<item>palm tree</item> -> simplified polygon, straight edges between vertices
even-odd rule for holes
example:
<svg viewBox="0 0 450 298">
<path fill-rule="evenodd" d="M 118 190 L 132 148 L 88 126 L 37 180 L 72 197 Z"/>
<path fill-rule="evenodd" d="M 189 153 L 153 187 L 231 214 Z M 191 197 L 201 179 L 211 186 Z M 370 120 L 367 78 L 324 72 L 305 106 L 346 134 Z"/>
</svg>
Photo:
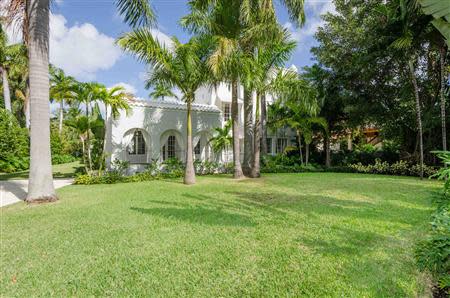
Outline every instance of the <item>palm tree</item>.
<svg viewBox="0 0 450 298">
<path fill-rule="evenodd" d="M 29 37 L 28 43 L 29 65 L 30 99 L 30 170 L 27 202 L 33 202 L 38 201 L 49 202 L 58 200 L 54 189 L 51 162 L 50 139 L 49 77 L 49 12 L 49 0 L 27 0 L 28 5 L 26 10 L 28 19 L 28 31 Z"/>
<path fill-rule="evenodd" d="M 120 37 L 117 42 L 122 49 L 131 53 L 143 62 L 152 65 L 153 69 L 147 82 L 147 85 L 154 85 L 163 84 L 167 86 L 179 88 L 183 95 L 182 99 L 186 102 L 187 108 L 187 121 L 186 162 L 184 184 L 195 184 L 195 172 L 193 162 L 192 133 L 192 123 L 191 116 L 192 104 L 195 99 L 195 93 L 200 86 L 206 83 L 209 77 L 209 69 L 207 65 L 207 59 L 211 46 L 211 39 L 194 37 L 188 42 L 183 44 L 174 37 L 172 38 L 173 46 L 170 50 L 160 44 L 158 40 L 153 37 L 151 31 L 145 28 L 135 30 Z"/>
<path fill-rule="evenodd" d="M 276 39 L 272 39 L 271 42 L 259 47 L 255 50 L 253 55 L 248 58 L 244 67 L 246 75 L 243 80 L 247 88 L 256 92 L 256 109 L 255 122 L 253 130 L 254 134 L 253 147 L 253 157 L 250 176 L 255 178 L 260 176 L 260 166 L 261 144 L 266 142 L 264 137 L 261 141 L 262 129 L 261 125 L 262 121 L 261 116 L 262 104 L 265 100 L 266 94 L 281 91 L 281 86 L 290 83 L 293 79 L 297 79 L 297 74 L 290 71 L 278 70 L 289 57 L 296 45 L 290 38 L 289 31 L 279 28 L 279 35 Z"/>
<path fill-rule="evenodd" d="M 280 100 L 274 103 L 269 110 L 269 125 L 275 129 L 281 127 L 288 126 L 296 132 L 297 136 L 300 162 L 303 164 L 302 142 L 302 137 L 305 141 L 305 163 L 308 164 L 309 158 L 309 147 L 312 139 L 314 128 L 318 127 L 323 130 L 327 130 L 327 124 L 325 119 L 321 117 L 316 117 L 319 111 L 319 107 L 315 90 L 306 82 L 297 78 L 296 79 L 281 83 L 285 86 L 279 86 L 279 92 Z"/>
<path fill-rule="evenodd" d="M 225 124 L 223 128 L 219 127 L 215 128 L 213 137 L 209 140 L 209 142 L 212 146 L 214 153 L 219 154 L 223 152 L 223 151 L 227 151 L 228 149 L 232 144 L 232 138 L 230 133 L 232 125 L 231 119 L 225 123 Z"/>
<path fill-rule="evenodd" d="M 10 75 L 17 75 L 22 77 L 26 77 L 28 73 L 26 69 L 28 65 L 27 60 L 27 55 L 25 46 L 22 44 L 7 45 L 7 38 L 6 34 L 3 30 L 0 24 L 0 72 L 2 75 L 3 89 L 3 93 L 5 108 L 6 109 L 11 112 L 12 110 L 11 96 L 11 92 L 9 82 Z"/>
<path fill-rule="evenodd" d="M 216 41 L 216 50 L 211 54 L 210 64 L 217 80 L 227 82 L 231 85 L 232 99 L 233 143 L 234 178 L 243 178 L 243 173 L 240 160 L 240 143 L 238 135 L 239 126 L 237 94 L 239 82 L 242 76 L 242 61 L 245 56 L 251 55 L 258 41 L 270 40 L 273 30 L 269 29 L 276 27 L 275 8 L 272 1 L 260 0 L 251 1 L 231 0 L 194 0 L 189 3 L 191 10 L 190 14 L 181 19 L 181 24 L 193 33 L 211 35 Z M 245 124 L 244 135 L 247 139 L 244 143 L 244 167 L 249 163 L 249 153 L 252 149 L 251 143 L 248 139 L 251 135 L 251 112 L 250 99 L 251 90 L 246 90 L 244 98 L 244 120 Z M 288 10 L 290 19 L 298 26 L 304 23 L 304 0 L 282 0 L 281 2 Z"/>
<path fill-rule="evenodd" d="M 59 134 L 61 135 L 63 127 L 64 109 L 65 100 L 74 101 L 74 90 L 76 82 L 74 78 L 70 76 L 66 76 L 63 70 L 57 68 L 51 67 L 50 69 L 51 79 L 50 77 L 51 82 L 50 97 L 60 103 L 59 118 Z"/>
<path fill-rule="evenodd" d="M 52 201 L 57 200 L 53 184 L 51 165 L 50 136 L 49 79 L 49 0 L 11 0 L 6 8 L 6 20 L 10 25 L 14 20 L 21 19 L 23 23 L 24 40 L 28 48 L 29 62 L 31 122 L 30 143 L 30 170 L 29 185 L 27 202 L 42 201 Z M 120 15 L 124 16 L 124 21 L 133 27 L 154 25 L 155 17 L 148 0 L 115 0 Z"/>
<path fill-rule="evenodd" d="M 111 115 L 112 119 L 117 119 L 120 115 L 121 111 L 125 111 L 127 117 L 130 113 L 131 109 L 128 103 L 128 99 L 132 96 L 126 92 L 124 87 L 120 86 L 116 86 L 111 88 L 102 88 L 101 93 L 99 100 L 104 104 L 105 108 L 105 126 L 108 124 L 108 117 L 110 113 Z M 105 127 L 104 131 L 102 155 L 99 167 L 99 174 L 101 174 L 103 164 L 107 154 L 106 149 L 107 129 Z M 108 110 L 109 107 L 110 112 Z"/>
<path fill-rule="evenodd" d="M 94 110 L 94 109 L 100 100 L 101 102 L 104 95 L 105 86 L 99 83 L 93 82 L 87 83 L 78 83 L 73 86 L 73 91 L 77 101 L 84 105 L 84 115 L 87 117 L 88 121 L 86 121 L 87 126 L 87 131 L 85 143 L 86 149 L 89 174 L 91 174 L 93 170 L 91 134 L 93 127 L 90 125 L 94 123 L 98 127 L 96 120 L 101 116 L 98 111 Z"/>
<path fill-rule="evenodd" d="M 165 97 L 173 97 L 177 98 L 175 94 L 172 92 L 172 88 L 171 88 L 168 86 L 161 84 L 157 84 L 154 88 L 154 90 L 149 94 L 150 96 L 151 97 L 156 99 L 161 98 L 164 102 Z"/>
</svg>

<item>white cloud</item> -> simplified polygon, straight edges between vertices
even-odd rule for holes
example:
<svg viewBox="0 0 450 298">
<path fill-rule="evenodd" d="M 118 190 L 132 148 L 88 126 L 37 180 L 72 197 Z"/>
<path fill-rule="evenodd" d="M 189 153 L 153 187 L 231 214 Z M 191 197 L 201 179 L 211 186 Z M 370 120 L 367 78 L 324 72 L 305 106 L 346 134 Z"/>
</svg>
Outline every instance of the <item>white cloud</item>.
<svg viewBox="0 0 450 298">
<path fill-rule="evenodd" d="M 120 82 L 112 86 L 111 87 L 111 88 L 119 86 L 124 88 L 127 93 L 135 94 L 137 93 L 137 89 L 132 85 L 127 83 L 121 82 Z"/>
<path fill-rule="evenodd" d="M 96 71 L 110 69 L 118 60 L 121 56 L 121 51 L 114 43 L 114 38 L 108 36 L 98 31 L 96 27 L 90 23 L 76 24 L 71 27 L 66 26 L 67 20 L 61 15 L 50 15 L 50 62 L 59 67 L 65 70 L 67 74 L 86 80 L 94 79 Z"/>
<path fill-rule="evenodd" d="M 306 19 L 305 26 L 301 28 L 295 28 L 291 22 L 284 23 L 284 27 L 291 31 L 292 37 L 295 41 L 299 42 L 304 40 L 305 38 L 313 36 L 317 31 L 318 28 L 324 25 L 324 22 L 321 16 L 329 12 L 334 14 L 336 11 L 334 4 L 331 0 L 311 0 L 305 2 L 305 10 L 307 14 Z"/>
<path fill-rule="evenodd" d="M 161 31 L 157 29 L 151 29 L 152 36 L 158 40 L 162 45 L 166 46 L 166 48 L 171 49 L 173 46 L 173 42 L 169 36 Z"/>
</svg>

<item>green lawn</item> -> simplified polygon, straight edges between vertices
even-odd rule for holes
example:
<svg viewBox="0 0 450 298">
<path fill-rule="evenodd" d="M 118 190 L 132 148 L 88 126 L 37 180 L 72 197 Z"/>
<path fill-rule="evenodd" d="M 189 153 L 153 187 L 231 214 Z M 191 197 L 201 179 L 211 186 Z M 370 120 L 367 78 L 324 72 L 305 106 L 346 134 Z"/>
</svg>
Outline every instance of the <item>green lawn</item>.
<svg viewBox="0 0 450 298">
<path fill-rule="evenodd" d="M 65 164 L 53 165 L 53 174 L 54 178 L 70 178 L 75 177 L 75 172 L 83 167 L 83 165 L 80 161 L 76 161 L 76 162 L 67 163 Z M 29 171 L 20 171 L 22 172 L 8 173 L 0 173 L 0 180 L 23 179 L 28 179 L 29 173 Z"/>
<path fill-rule="evenodd" d="M 416 270 L 413 257 L 413 243 L 423 236 L 432 209 L 429 201 L 440 191 L 440 184 L 434 181 L 383 176 L 325 173 L 273 174 L 260 179 L 236 181 L 224 176 L 199 177 L 196 186 L 185 186 L 178 181 L 161 181 L 112 185 L 70 186 L 58 190 L 61 200 L 55 204 L 30 206 L 20 203 L 2 209 L 1 226 L 1 270 L 0 297 L 18 296 L 85 296 L 260 297 L 288 296 L 295 297 L 405 297 L 428 296 L 425 277 Z"/>
</svg>

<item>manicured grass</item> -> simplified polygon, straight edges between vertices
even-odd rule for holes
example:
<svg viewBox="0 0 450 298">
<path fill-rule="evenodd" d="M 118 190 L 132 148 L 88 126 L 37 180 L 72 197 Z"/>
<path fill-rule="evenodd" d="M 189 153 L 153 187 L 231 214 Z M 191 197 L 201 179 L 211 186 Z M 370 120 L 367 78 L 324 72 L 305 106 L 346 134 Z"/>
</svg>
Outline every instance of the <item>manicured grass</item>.
<svg viewBox="0 0 450 298">
<path fill-rule="evenodd" d="M 55 204 L 30 206 L 20 203 L 2 209 L 1 226 L 1 271 L 0 296 L 83 296 L 235 297 L 250 296 L 280 297 L 407 297 L 428 296 L 425 277 L 416 270 L 413 255 L 413 243 L 423 236 L 431 210 L 430 202 L 441 186 L 434 181 L 395 177 L 351 174 L 319 173 L 300 174 L 273 174 L 257 180 L 234 181 L 226 176 L 199 177 L 196 185 L 187 187 L 177 181 L 160 181 L 111 185 L 71 186 L 58 190 L 61 200 Z"/>
<path fill-rule="evenodd" d="M 75 174 L 77 170 L 82 169 L 83 165 L 80 161 L 76 161 L 76 162 L 67 163 L 65 164 L 53 165 L 53 174 L 54 178 L 70 178 L 75 177 Z M 28 179 L 29 173 L 29 171 L 20 171 L 22 172 L 8 173 L 0 173 L 0 180 L 23 179 Z"/>
</svg>

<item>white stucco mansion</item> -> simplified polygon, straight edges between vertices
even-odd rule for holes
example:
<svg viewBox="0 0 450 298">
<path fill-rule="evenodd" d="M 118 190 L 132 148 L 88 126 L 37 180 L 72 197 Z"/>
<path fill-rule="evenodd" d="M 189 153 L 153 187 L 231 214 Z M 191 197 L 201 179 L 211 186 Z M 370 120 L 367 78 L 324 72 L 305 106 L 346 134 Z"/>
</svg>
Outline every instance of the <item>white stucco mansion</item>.
<svg viewBox="0 0 450 298">
<path fill-rule="evenodd" d="M 109 166 L 115 159 L 129 161 L 131 171 L 143 171 L 147 164 L 154 160 L 164 161 L 168 158 L 176 157 L 181 160 L 185 160 L 186 122 L 186 104 L 173 98 L 167 98 L 161 101 L 151 100 L 131 100 L 132 113 L 128 117 L 123 113 L 117 120 L 109 120 L 107 134 L 107 151 L 111 153 L 107 161 Z M 231 150 L 217 155 L 212 151 L 208 142 L 212 136 L 214 128 L 223 126 L 226 121 L 231 117 L 231 87 L 226 82 L 214 87 L 202 87 L 196 93 L 195 101 L 192 107 L 193 142 L 195 159 L 206 160 L 212 160 L 220 162 L 230 162 L 232 158 Z M 295 136 L 287 130 L 280 129 L 276 132 L 269 132 L 267 140 L 269 153 L 274 154 L 284 151 L 285 147 L 295 141 Z M 238 91 L 239 116 L 240 126 L 239 137 L 241 141 L 241 158 L 243 154 L 243 87 L 241 86 Z M 273 103 L 273 98 L 268 94 L 267 104 Z"/>
</svg>

